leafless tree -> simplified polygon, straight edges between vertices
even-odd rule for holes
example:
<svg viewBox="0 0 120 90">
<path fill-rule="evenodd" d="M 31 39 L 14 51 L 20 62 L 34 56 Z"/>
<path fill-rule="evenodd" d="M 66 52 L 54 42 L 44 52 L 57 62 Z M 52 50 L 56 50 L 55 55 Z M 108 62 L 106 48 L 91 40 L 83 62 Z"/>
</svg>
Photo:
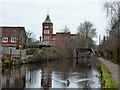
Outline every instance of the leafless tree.
<svg viewBox="0 0 120 90">
<path fill-rule="evenodd" d="M 66 24 L 64 28 L 62 31 L 66 33 L 70 33 L 70 30 L 67 26 Z"/>
<path fill-rule="evenodd" d="M 104 54 L 104 56 L 110 59 L 113 59 L 115 62 L 117 58 L 117 50 L 119 41 L 118 43 L 118 37 L 115 36 L 118 36 L 118 29 L 117 28 L 113 28 L 116 22 L 118 22 L 119 19 L 120 21 L 120 1 L 115 1 L 117 2 L 105 2 L 104 4 L 104 8 L 106 12 L 107 17 L 109 20 L 108 19 L 108 24 L 106 29 L 108 36 L 106 40 L 104 40 L 100 46 L 102 47 L 100 48 L 101 50 Z"/>
<path fill-rule="evenodd" d="M 104 3 L 104 7 L 106 11 L 106 15 L 110 18 L 111 23 L 115 23 L 116 21 L 120 19 L 120 1 L 116 2 L 106 2 Z"/>
<path fill-rule="evenodd" d="M 32 33 L 34 32 L 28 31 L 26 33 L 27 37 L 27 41 L 26 42 L 27 46 L 32 46 L 36 43 L 34 42 L 38 42 L 37 41 L 34 34 Z"/>
<path fill-rule="evenodd" d="M 84 21 L 84 23 L 80 23 L 80 26 L 78 28 L 78 33 L 81 35 L 86 37 L 87 38 L 94 38 L 96 35 L 96 29 L 95 29 L 93 24 L 89 21 Z"/>
<path fill-rule="evenodd" d="M 78 33 L 79 33 L 77 37 L 77 41 L 79 44 L 77 45 L 84 47 L 92 47 L 90 46 L 94 43 L 93 42 L 92 38 L 96 37 L 96 29 L 95 29 L 93 24 L 89 21 L 85 21 L 84 23 L 80 23 L 80 26 L 78 28 Z"/>
<path fill-rule="evenodd" d="M 115 33 L 116 33 L 116 29 L 112 29 L 112 28 L 116 22 L 120 19 L 120 1 L 115 1 L 117 2 L 105 2 L 103 7 L 104 7 L 105 12 L 106 10 L 106 15 L 109 20 L 108 21 L 107 30 L 106 28 L 107 33 L 109 33 L 110 35 L 111 31 Z"/>
</svg>

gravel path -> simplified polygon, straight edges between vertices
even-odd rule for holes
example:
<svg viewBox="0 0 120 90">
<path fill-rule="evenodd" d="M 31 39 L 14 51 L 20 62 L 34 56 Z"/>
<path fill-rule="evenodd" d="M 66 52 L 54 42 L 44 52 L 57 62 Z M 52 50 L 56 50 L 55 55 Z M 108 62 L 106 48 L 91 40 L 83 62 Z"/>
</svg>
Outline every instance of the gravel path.
<svg viewBox="0 0 120 90">
<path fill-rule="evenodd" d="M 117 76 L 120 76 L 118 72 L 120 72 L 120 67 L 119 69 L 120 65 L 114 64 L 114 63 L 104 59 L 100 58 L 99 59 L 107 68 L 111 74 L 111 75 L 116 82 L 119 83 L 120 86 L 120 77 Z"/>
</svg>

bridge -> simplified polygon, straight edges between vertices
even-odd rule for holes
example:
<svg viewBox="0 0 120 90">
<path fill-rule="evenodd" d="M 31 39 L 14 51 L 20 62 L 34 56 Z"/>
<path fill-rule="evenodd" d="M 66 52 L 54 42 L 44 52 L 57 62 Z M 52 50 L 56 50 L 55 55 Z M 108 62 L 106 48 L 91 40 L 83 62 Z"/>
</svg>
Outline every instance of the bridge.
<svg viewBox="0 0 120 90">
<path fill-rule="evenodd" d="M 74 58 L 76 62 L 76 64 L 83 62 L 85 62 L 89 65 L 87 66 L 90 66 L 92 62 L 94 57 L 95 57 L 95 53 L 93 49 L 91 48 L 83 47 L 81 48 L 76 48 L 74 51 Z"/>
</svg>

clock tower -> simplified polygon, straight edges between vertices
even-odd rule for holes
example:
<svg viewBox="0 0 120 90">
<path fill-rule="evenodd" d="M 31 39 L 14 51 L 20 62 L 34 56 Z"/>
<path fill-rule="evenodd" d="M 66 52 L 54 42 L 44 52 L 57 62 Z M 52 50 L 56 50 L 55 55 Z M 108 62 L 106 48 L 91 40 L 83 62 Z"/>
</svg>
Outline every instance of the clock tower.
<svg viewBox="0 0 120 90">
<path fill-rule="evenodd" d="M 45 20 L 42 24 L 42 34 L 43 40 L 42 41 L 46 43 L 52 43 L 52 39 L 53 29 L 53 24 L 50 19 L 50 17 L 51 16 L 47 15 Z"/>
</svg>

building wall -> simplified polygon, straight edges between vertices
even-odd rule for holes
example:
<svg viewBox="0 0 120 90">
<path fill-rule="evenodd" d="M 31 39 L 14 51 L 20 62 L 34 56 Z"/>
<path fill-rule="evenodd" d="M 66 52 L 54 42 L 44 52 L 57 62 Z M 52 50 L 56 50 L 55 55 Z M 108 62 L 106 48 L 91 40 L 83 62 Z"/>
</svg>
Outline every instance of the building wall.
<svg viewBox="0 0 120 90">
<path fill-rule="evenodd" d="M 25 28 L 23 27 L 0 27 L 0 34 L 3 34 L 1 35 L 0 36 L 1 36 L 0 41 L 1 44 L 2 42 L 2 46 L 12 47 L 10 46 L 15 47 L 15 45 L 18 49 L 20 44 L 22 46 L 21 50 L 23 48 L 23 44 L 22 43 L 26 41 L 27 37 L 26 35 Z M 8 38 L 8 41 L 7 42 L 3 42 L 2 39 L 3 38 L 6 37 Z M 13 37 L 16 37 L 16 41 L 15 42 L 11 42 L 11 38 Z"/>
<path fill-rule="evenodd" d="M 55 48 L 58 54 L 65 57 L 70 57 L 67 55 L 71 55 L 69 54 L 72 50 L 72 46 L 71 39 L 71 34 L 69 33 L 56 33 L 56 34 L 55 38 L 56 36 L 55 44 Z"/>
<path fill-rule="evenodd" d="M 53 23 L 43 23 L 43 27 L 41 28 L 43 28 L 42 32 L 43 30 L 42 34 L 43 38 L 43 42 L 50 43 L 52 42 L 52 38 L 53 30 Z"/>
</svg>

